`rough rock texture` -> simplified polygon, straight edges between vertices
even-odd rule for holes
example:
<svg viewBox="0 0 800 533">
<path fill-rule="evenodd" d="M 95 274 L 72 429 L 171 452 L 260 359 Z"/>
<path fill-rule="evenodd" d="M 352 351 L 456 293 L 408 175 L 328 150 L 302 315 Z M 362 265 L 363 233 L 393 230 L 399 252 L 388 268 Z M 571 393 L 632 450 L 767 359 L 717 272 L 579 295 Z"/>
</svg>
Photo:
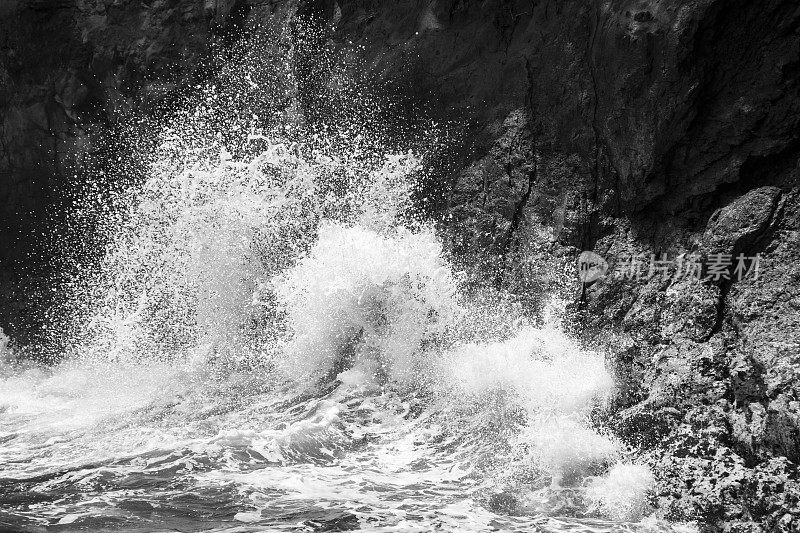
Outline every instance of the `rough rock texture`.
<svg viewBox="0 0 800 533">
<path fill-rule="evenodd" d="M 654 500 L 665 517 L 701 520 L 709 531 L 797 531 L 800 526 L 800 268 L 800 6 L 793 0 L 615 0 L 611 1 L 451 0 L 318 0 L 301 3 L 301 12 L 328 27 L 333 42 L 358 44 L 371 75 L 434 118 L 458 123 L 461 143 L 453 148 L 447 172 L 433 191 L 453 252 L 535 308 L 544 292 L 557 291 L 574 301 L 574 331 L 607 347 L 621 387 L 611 426 L 654 467 L 661 480 Z M 226 27 L 268 16 L 286 2 L 158 0 L 154 2 L 19 0 L 3 4 L 0 37 L 0 204 L 5 250 L 23 250 L 40 219 L 36 215 L 58 191 L 59 179 L 74 165 L 74 147 L 90 146 L 92 128 L 112 122 L 119 106 L 143 106 L 198 75 L 194 65 Z M 569 268 L 581 250 L 593 250 L 610 260 L 607 276 L 584 286 Z M 675 263 L 649 265 L 650 259 L 690 258 L 701 267 L 700 276 L 689 276 Z M 626 276 L 630 257 L 645 258 L 640 276 Z M 716 274 L 710 265 L 730 255 L 732 267 Z M 736 262 L 738 256 L 760 256 L 756 277 L 753 261 Z"/>
</svg>

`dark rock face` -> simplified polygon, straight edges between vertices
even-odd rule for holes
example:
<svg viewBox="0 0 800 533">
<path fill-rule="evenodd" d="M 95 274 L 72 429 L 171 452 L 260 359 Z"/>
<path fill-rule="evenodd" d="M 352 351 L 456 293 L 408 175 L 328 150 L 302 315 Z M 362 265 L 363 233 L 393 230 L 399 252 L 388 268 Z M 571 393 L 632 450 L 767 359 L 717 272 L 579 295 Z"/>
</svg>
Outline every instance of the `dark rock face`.
<svg viewBox="0 0 800 533">
<path fill-rule="evenodd" d="M 30 323 L 38 297 L 36 284 L 29 277 L 41 275 L 43 248 L 52 208 L 64 194 L 70 178 L 95 149 L 93 140 L 104 134 L 126 111 L 149 102 L 190 79 L 199 58 L 208 47 L 213 17 L 198 2 L 151 2 L 147 4 L 103 0 L 23 1 L 11 0 L 0 5 L 0 251 L 0 310 L 5 330 L 24 336 L 23 324 Z M 29 280 L 22 289 L 13 282 L 22 270 Z"/>
<path fill-rule="evenodd" d="M 0 109 L 2 117 L 0 172 L 2 176 L 3 238 L 16 234 L 13 227 L 29 229 L 38 222 L 50 199 L 58 193 L 59 178 L 69 174 L 89 147 L 94 130 L 116 120 L 125 109 L 146 100 L 148 95 L 179 84 L 191 75 L 195 64 L 208 45 L 209 22 L 202 6 L 194 2 L 153 2 L 148 7 L 128 2 L 82 1 L 13 1 L 3 3 Z M 21 247 L 27 245 L 22 238 L 15 245 Z"/>
<path fill-rule="evenodd" d="M 325 24 L 333 42 L 358 44 L 371 75 L 439 120 L 454 120 L 463 127 L 464 146 L 454 150 L 452 172 L 442 176 L 440 208 L 452 222 L 446 230 L 454 253 L 478 266 L 495 285 L 508 289 L 535 307 L 545 292 L 559 292 L 575 302 L 575 331 L 608 348 L 621 388 L 612 425 L 661 476 L 656 500 L 662 513 L 674 519 L 701 519 L 711 531 L 795 531 L 800 525 L 798 462 L 800 458 L 800 116 L 800 7 L 794 0 L 580 1 L 448 0 L 433 1 L 319 0 L 301 3 L 300 12 Z M 5 249 L 20 254 L 41 222 L 40 213 L 91 144 L 92 135 L 114 121 L 122 108 L 142 106 L 170 94 L 197 76 L 196 65 L 215 39 L 226 39 L 225 29 L 243 20 L 258 21 L 293 6 L 289 3 L 261 1 L 159 1 L 148 3 L 70 0 L 45 2 L 20 0 L 3 5 L 0 85 L 0 205 Z M 569 270 L 580 250 L 593 250 L 609 260 L 609 275 L 585 286 Z M 679 259 L 693 256 L 701 266 L 698 276 L 689 276 Z M 645 258 L 640 276 L 624 275 L 632 257 Z M 728 256 L 731 268 L 716 276 L 708 264 Z"/>
</svg>

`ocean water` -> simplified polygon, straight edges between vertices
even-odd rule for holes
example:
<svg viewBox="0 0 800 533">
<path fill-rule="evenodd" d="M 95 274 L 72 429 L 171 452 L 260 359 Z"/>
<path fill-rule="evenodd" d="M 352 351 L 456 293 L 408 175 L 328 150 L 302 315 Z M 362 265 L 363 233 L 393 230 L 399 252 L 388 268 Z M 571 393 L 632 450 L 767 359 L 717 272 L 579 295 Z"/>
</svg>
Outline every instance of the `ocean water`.
<svg viewBox="0 0 800 533">
<path fill-rule="evenodd" d="M 670 531 L 672 526 L 648 518 L 647 493 L 654 480 L 647 468 L 625 461 L 624 449 L 611 437 L 593 429 L 586 416 L 612 385 L 599 354 L 582 352 L 557 329 L 522 327 L 510 338 L 493 342 L 461 343 L 438 352 L 424 351 L 409 355 L 408 342 L 417 343 L 418 324 L 401 328 L 401 339 L 382 334 L 359 341 L 350 367 L 335 374 L 328 341 L 338 345 L 341 332 L 310 311 L 294 329 L 282 360 L 262 368 L 233 369 L 219 363 L 100 360 L 75 360 L 53 368 L 5 368 L 0 398 L 1 525 L 22 530 L 207 531 L 309 531 L 346 530 L 401 531 Z M 345 316 L 375 321 L 375 287 L 385 287 L 383 275 L 354 295 L 346 281 L 341 289 L 350 307 L 342 311 Z M 313 268 L 327 258 L 313 255 L 302 266 Z M 307 279 L 308 272 L 295 272 L 294 282 Z M 400 348 L 379 348 L 383 342 L 398 342 Z M 316 308 L 326 316 L 341 309 Z M 351 279 L 362 279 L 356 264 Z M 312 360 L 301 360 L 301 353 L 315 354 Z M 335 266 L 324 275 L 340 275 Z M 339 240 L 352 235 L 340 229 Z"/>
<path fill-rule="evenodd" d="M 159 127 L 155 148 L 137 156 L 146 162 L 147 178 L 121 191 L 98 227 L 107 242 L 96 262 L 69 281 L 62 325 L 53 329 L 65 348 L 59 364 L 20 362 L 3 340 L 0 349 L 0 530 L 47 531 L 691 531 L 691 527 L 659 521 L 649 503 L 656 477 L 601 425 L 614 385 L 603 353 L 582 349 L 561 330 L 557 297 L 544 316 L 532 317 L 498 293 L 478 298 L 464 290 L 464 274 L 453 268 L 440 235 L 415 209 L 414 196 L 426 171 L 426 154 L 387 146 L 374 129 L 359 127 L 364 114 L 351 112 L 332 128 L 309 123 L 295 105 L 291 53 L 279 61 L 234 63 L 222 73 L 222 84 L 198 88 L 199 98 Z M 261 117 L 236 105 L 276 90 L 290 103 Z M 342 81 L 328 90 L 367 110 L 374 102 Z"/>
</svg>

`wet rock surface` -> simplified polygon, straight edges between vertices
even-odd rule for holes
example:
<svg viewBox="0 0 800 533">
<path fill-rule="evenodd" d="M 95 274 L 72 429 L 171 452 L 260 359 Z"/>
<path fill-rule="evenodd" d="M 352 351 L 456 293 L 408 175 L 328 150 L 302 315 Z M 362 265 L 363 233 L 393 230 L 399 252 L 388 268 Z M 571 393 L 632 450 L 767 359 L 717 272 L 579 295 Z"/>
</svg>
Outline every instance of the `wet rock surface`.
<svg viewBox="0 0 800 533">
<path fill-rule="evenodd" d="M 327 27 L 331 44 L 355 42 L 372 76 L 436 120 L 458 123 L 460 143 L 441 178 L 436 214 L 446 221 L 449 242 L 454 253 L 536 309 L 543 293 L 555 292 L 574 302 L 574 331 L 607 348 L 621 388 L 610 425 L 659 475 L 655 501 L 664 517 L 701 521 L 709 531 L 796 531 L 800 524 L 798 462 L 800 458 L 800 76 L 800 6 L 790 0 L 556 2 L 447 0 L 422 3 L 318 0 L 300 3 L 300 11 Z M 214 43 L 235 37 L 235 28 L 294 7 L 286 2 L 257 0 L 128 2 L 97 0 L 15 0 L 0 7 L 0 205 L 2 246 L 3 328 L 13 333 L 12 317 L 25 316 L 26 304 L 12 294 L 19 277 L 17 268 L 37 242 L 29 236 L 46 231 L 45 212 L 98 136 L 128 109 L 153 106 L 204 75 L 198 65 Z M 608 275 L 585 285 L 574 274 L 574 261 L 581 250 L 592 250 L 609 260 Z M 716 274 L 708 265 L 723 258 L 730 267 Z M 698 275 L 688 275 L 686 267 L 699 264 Z M 642 261 L 634 273 L 631 257 Z"/>
</svg>

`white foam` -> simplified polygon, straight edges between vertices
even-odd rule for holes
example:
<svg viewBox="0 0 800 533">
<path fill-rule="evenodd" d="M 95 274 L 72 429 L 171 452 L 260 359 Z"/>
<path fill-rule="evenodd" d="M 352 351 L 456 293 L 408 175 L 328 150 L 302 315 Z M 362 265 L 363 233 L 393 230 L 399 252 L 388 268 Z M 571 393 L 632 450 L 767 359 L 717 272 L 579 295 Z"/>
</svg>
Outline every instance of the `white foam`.
<svg viewBox="0 0 800 533">
<path fill-rule="evenodd" d="M 631 521 L 640 520 L 652 511 L 647 500 L 649 491 L 653 489 L 656 480 L 649 468 L 643 465 L 630 464 L 621 462 L 616 464 L 603 476 L 594 480 L 588 488 L 587 494 L 605 515 L 618 520 Z"/>
<path fill-rule="evenodd" d="M 343 358 L 352 357 L 354 366 L 375 364 L 393 381 L 412 382 L 418 377 L 416 364 L 423 355 L 424 344 L 442 336 L 460 313 L 456 300 L 456 285 L 442 254 L 441 244 L 429 230 L 414 232 L 401 227 L 384 234 L 358 226 L 326 224 L 320 228 L 318 241 L 307 256 L 288 272 L 274 280 L 275 291 L 286 314 L 291 336 L 286 346 L 285 370 L 296 378 L 330 372 Z"/>
<path fill-rule="evenodd" d="M 505 436 L 525 464 L 511 464 L 512 476 L 529 468 L 550 477 L 552 490 L 585 486 L 599 513 L 620 520 L 638 520 L 644 513 L 652 475 L 643 467 L 621 463 L 622 446 L 589 422 L 614 389 L 602 353 L 583 349 L 561 331 L 557 301 L 546 309 L 543 328 L 530 327 L 519 309 L 515 320 L 480 312 L 464 299 L 440 238 L 425 224 L 406 224 L 421 160 L 414 152 L 385 150 L 357 124 L 299 134 L 303 121 L 296 101 L 266 121 L 273 129 L 259 129 L 238 111 L 220 122 L 219 107 L 239 95 L 223 87 L 206 89 L 203 102 L 178 114 L 147 159 L 148 179 L 118 198 L 123 208 L 105 221 L 109 244 L 97 275 L 75 283 L 76 335 L 68 340 L 72 359 L 56 368 L 13 371 L 0 382 L 1 429 L 13 438 L 0 452 L 0 463 L 17 465 L 3 475 L 29 475 L 66 465 L 158 450 L 188 450 L 205 461 L 222 460 L 224 465 L 193 479 L 239 482 L 276 489 L 323 507 L 338 498 L 357 509 L 366 504 L 398 516 L 398 529 L 415 527 L 402 509 L 421 484 L 443 499 L 430 523 L 484 528 L 496 518 L 471 496 L 480 489 L 486 450 L 459 432 L 495 406 L 484 400 L 494 394 L 522 413 Z M 237 372 L 271 375 L 276 366 L 290 383 L 285 390 L 236 388 Z M 300 464 L 296 468 L 249 472 L 239 467 L 251 451 L 255 461 Z M 408 395 L 391 405 L 392 391 L 421 391 L 436 400 L 414 404 L 426 413 L 412 414 Z M 234 82 L 264 86 L 252 69 L 232 74 Z M 291 67 L 276 65 L 275 86 L 292 85 Z M 342 382 L 328 398 L 315 397 L 321 380 Z M 141 461 L 194 465 L 178 454 Z M 246 511 L 234 516 L 240 522 L 259 521 L 259 511 Z M 339 465 L 340 450 L 367 449 Z M 389 499 L 369 486 L 397 491 L 401 499 Z M 7 339 L 0 331 L 0 361 L 7 355 Z M 289 86 L 281 97 L 292 101 L 298 88 Z M 313 461 L 324 461 L 331 469 L 314 468 Z M 29 455 L 43 443 L 48 453 Z M 451 436 L 437 425 L 456 427 Z M 492 290 L 486 301 L 503 299 Z M 449 448 L 436 438 L 451 438 Z"/>
<path fill-rule="evenodd" d="M 582 350 L 562 332 L 554 329 L 541 329 L 528 326 L 520 329 L 507 340 L 488 343 L 471 343 L 459 348 L 448 358 L 446 363 L 451 370 L 453 380 L 462 390 L 473 393 L 479 393 L 498 388 L 511 390 L 518 394 L 534 413 L 543 410 L 567 414 L 585 414 L 596 401 L 600 401 L 609 395 L 613 389 L 613 380 L 605 367 L 604 355 L 600 353 Z"/>
</svg>

